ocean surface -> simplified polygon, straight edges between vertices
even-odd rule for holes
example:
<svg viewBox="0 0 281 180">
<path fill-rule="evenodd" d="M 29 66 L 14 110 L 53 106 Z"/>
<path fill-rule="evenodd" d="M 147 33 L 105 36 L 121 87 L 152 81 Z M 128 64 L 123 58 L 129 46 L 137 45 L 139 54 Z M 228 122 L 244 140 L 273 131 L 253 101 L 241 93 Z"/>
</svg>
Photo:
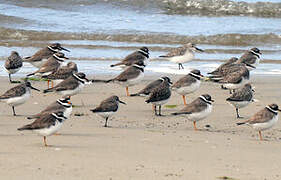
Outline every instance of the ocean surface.
<svg viewBox="0 0 281 180">
<path fill-rule="evenodd" d="M 248 48 L 257 47 L 263 52 L 261 64 L 253 73 L 260 74 L 281 75 L 281 0 L 262 1 L 250 0 L 245 1 L 213 0 L 92 0 L 24 0 L 20 1 L 14 0 L 0 1 L 0 63 L 1 67 L 11 51 L 16 50 L 23 57 L 31 55 L 41 48 L 50 43 L 59 42 L 72 51 L 65 55 L 78 64 L 79 70 L 91 74 L 117 74 L 121 70 L 117 68 L 110 68 L 109 65 L 121 60 L 128 54 L 142 46 L 146 46 L 150 49 L 151 62 L 146 69 L 147 73 L 159 74 L 163 73 L 184 74 L 192 68 L 198 68 L 205 73 L 212 70 L 225 60 L 234 56 L 239 58 Z M 182 71 L 177 71 L 177 65 L 157 58 L 171 49 L 187 42 L 196 43 L 199 48 L 204 49 L 205 53 L 197 53 L 195 61 L 185 64 L 186 69 Z M 30 64 L 24 64 L 24 68 L 17 74 L 22 77 L 28 72 L 35 70 Z M 1 68 L 0 76 L 7 76 L 6 72 Z"/>
</svg>

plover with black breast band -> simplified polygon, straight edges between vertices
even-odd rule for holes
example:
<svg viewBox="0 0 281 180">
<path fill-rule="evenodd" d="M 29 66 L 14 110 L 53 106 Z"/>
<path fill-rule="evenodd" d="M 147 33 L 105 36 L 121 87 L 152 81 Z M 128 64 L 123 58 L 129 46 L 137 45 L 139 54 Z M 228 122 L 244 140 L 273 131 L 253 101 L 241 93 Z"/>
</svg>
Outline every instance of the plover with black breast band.
<svg viewBox="0 0 281 180">
<path fill-rule="evenodd" d="M 202 49 L 197 48 L 195 44 L 191 43 L 187 43 L 189 44 L 186 44 L 181 47 L 175 48 L 170 51 L 170 52 L 165 55 L 159 56 L 160 57 L 167 59 L 172 62 L 177 63 L 178 63 L 179 67 L 179 70 L 184 68 L 182 64 L 193 60 L 195 55 L 194 54 L 195 51 L 204 52 Z"/>
<path fill-rule="evenodd" d="M 47 60 L 50 57 L 54 54 L 63 50 L 69 52 L 71 52 L 60 45 L 62 44 L 58 43 L 54 43 L 38 51 L 33 55 L 29 57 L 26 57 L 22 60 L 25 62 L 27 62 L 38 68 L 42 68 L 41 67 Z"/>
<path fill-rule="evenodd" d="M 212 102 L 214 102 L 214 101 L 209 94 L 204 94 L 202 95 L 193 101 L 189 104 L 186 105 L 183 109 L 178 112 L 172 113 L 172 115 L 183 115 L 187 117 L 187 119 L 193 122 L 194 130 L 198 130 L 196 126 L 196 122 L 204 119 L 211 114 L 213 107 Z"/>
<path fill-rule="evenodd" d="M 172 85 L 171 88 L 172 90 L 181 95 L 182 95 L 184 104 L 185 105 L 187 104 L 186 101 L 185 97 L 186 95 L 194 92 L 199 89 L 201 83 L 200 79 L 205 76 L 201 75 L 201 74 L 200 70 L 195 69 L 191 71 L 187 74 L 187 75 L 181 78 Z"/>
<path fill-rule="evenodd" d="M 247 51 L 241 56 L 237 62 L 238 64 L 241 63 L 247 64 L 251 66 L 247 66 L 248 70 L 250 71 L 256 69 L 257 65 L 258 66 L 260 62 L 260 57 L 262 54 L 258 48 L 254 47 Z"/>
<path fill-rule="evenodd" d="M 249 119 L 243 122 L 237 123 L 237 125 L 241 125 L 245 124 L 250 126 L 260 133 L 259 134 L 260 140 L 263 140 L 261 132 L 262 131 L 272 128 L 277 122 L 279 117 L 278 116 L 278 110 L 279 112 L 281 111 L 278 106 L 277 104 L 270 104 L 255 114 Z"/>
<path fill-rule="evenodd" d="M 112 67 L 119 66 L 123 67 L 127 67 L 130 66 L 139 61 L 143 61 L 145 66 L 146 64 L 147 66 L 147 62 L 149 58 L 149 49 L 146 47 L 141 47 L 141 48 L 125 57 L 121 62 L 111 65 L 109 66 Z"/>
<path fill-rule="evenodd" d="M 4 94 L 0 96 L 0 102 L 4 102 L 11 106 L 13 111 L 13 115 L 16 116 L 15 110 L 15 106 L 17 106 L 23 104 L 30 98 L 31 94 L 31 89 L 38 91 L 40 91 L 40 90 L 33 87 L 29 81 L 26 81 L 14 87 L 5 92 Z"/>
<path fill-rule="evenodd" d="M 107 122 L 108 124 L 108 119 L 115 113 L 116 113 L 119 107 L 119 103 L 126 104 L 126 103 L 120 100 L 119 97 L 114 95 L 108 98 L 101 102 L 99 106 L 95 108 L 90 110 L 91 111 L 97 114 L 105 119 L 105 122 L 104 127 L 108 127 Z"/>
<path fill-rule="evenodd" d="M 20 81 L 12 81 L 11 78 L 11 74 L 14 74 L 20 70 L 20 69 L 23 65 L 23 61 L 21 57 L 18 52 L 14 51 L 12 51 L 10 55 L 5 62 L 5 65 L 4 66 L 9 75 L 9 79 L 10 83 L 20 83 Z"/>
</svg>

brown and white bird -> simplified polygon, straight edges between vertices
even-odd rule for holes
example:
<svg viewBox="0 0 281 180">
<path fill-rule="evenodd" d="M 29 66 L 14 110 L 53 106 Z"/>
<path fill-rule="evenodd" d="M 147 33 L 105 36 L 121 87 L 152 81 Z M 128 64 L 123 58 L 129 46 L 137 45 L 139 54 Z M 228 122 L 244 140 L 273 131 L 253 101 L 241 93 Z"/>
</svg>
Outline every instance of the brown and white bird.
<svg viewBox="0 0 281 180">
<path fill-rule="evenodd" d="M 247 51 L 241 56 L 237 62 L 238 64 L 241 63 L 250 65 L 248 66 L 247 67 L 249 71 L 256 69 L 257 65 L 258 66 L 260 62 L 260 57 L 262 54 L 258 48 L 255 47 Z"/>
<path fill-rule="evenodd" d="M 202 49 L 197 48 L 195 44 L 191 43 L 187 43 L 189 44 L 186 44 L 181 47 L 175 48 L 170 51 L 170 52 L 165 55 L 159 56 L 160 57 L 167 59 L 172 62 L 177 63 L 179 65 L 179 69 L 184 69 L 182 63 L 185 63 L 193 60 L 195 55 L 194 54 L 195 51 L 204 52 Z"/>
<path fill-rule="evenodd" d="M 43 114 L 32 123 L 30 124 L 28 124 L 22 127 L 17 129 L 17 130 L 21 131 L 25 130 L 29 130 L 33 131 L 38 134 L 44 137 L 44 144 L 47 148 L 46 136 L 48 136 L 52 135 L 58 131 L 60 129 L 61 129 L 63 122 L 67 119 L 64 115 L 63 112 L 57 112 L 55 113 Z"/>
<path fill-rule="evenodd" d="M 60 43 L 54 43 L 38 51 L 33 55 L 29 57 L 26 57 L 22 60 L 25 62 L 27 62 L 38 68 L 42 68 L 41 67 L 47 60 L 50 57 L 54 54 L 63 50 L 66 51 L 70 52 L 70 51 L 62 47 Z"/>
<path fill-rule="evenodd" d="M 242 88 L 237 90 L 228 98 L 225 100 L 235 107 L 236 111 L 237 118 L 241 118 L 239 114 L 239 109 L 245 107 L 255 100 L 253 99 L 254 93 L 253 95 L 254 90 L 252 88 L 251 84 L 247 84 Z"/>
<path fill-rule="evenodd" d="M 203 76 L 200 71 L 200 70 L 195 69 L 193 70 L 185 76 L 181 78 L 172 85 L 171 89 L 177 93 L 183 96 L 184 105 L 188 104 L 186 102 L 185 95 L 186 97 L 186 95 L 194 92 L 199 89 L 201 82 L 200 80 Z"/>
<path fill-rule="evenodd" d="M 12 51 L 10 55 L 6 61 L 5 60 L 5 64 L 4 66 L 9 75 L 9 81 L 12 83 L 16 83 L 19 81 L 12 81 L 11 78 L 11 74 L 13 74 L 19 71 L 20 69 L 23 65 L 23 61 L 21 57 L 18 52 L 14 51 Z"/>
<path fill-rule="evenodd" d="M 39 91 L 41 91 L 31 86 L 31 83 L 27 81 L 25 81 L 25 82 L 12 88 L 7 91 L 2 95 L 0 97 L 0 102 L 4 102 L 11 106 L 13 111 L 13 115 L 16 116 L 15 110 L 15 106 L 17 106 L 23 104 L 30 98 L 31 94 L 31 89 Z"/>
<path fill-rule="evenodd" d="M 54 87 L 53 88 L 49 88 L 43 91 L 45 93 L 51 92 L 55 92 L 60 94 L 64 97 L 70 97 L 77 94 L 84 88 L 85 84 L 88 84 L 89 82 L 89 81 L 84 73 L 78 72 L 79 73 L 74 73 L 74 74 L 61 82 Z"/>
<path fill-rule="evenodd" d="M 207 74 L 215 76 L 216 75 L 220 76 L 221 75 L 224 73 L 225 69 L 229 69 L 227 68 L 238 61 L 238 59 L 239 58 L 233 57 L 231 58 L 224 63 L 220 65 L 220 66 L 213 71 L 208 73 Z"/>
<path fill-rule="evenodd" d="M 178 112 L 174 113 L 171 114 L 174 115 L 183 115 L 187 117 L 188 119 L 189 120 L 193 122 L 194 130 L 198 130 L 196 126 L 196 122 L 204 119 L 209 115 L 211 114 L 212 110 L 212 102 L 214 102 L 214 101 L 209 94 L 204 94 L 202 95 L 189 104 L 186 105 L 183 109 Z"/>
<path fill-rule="evenodd" d="M 41 115 L 46 114 L 54 113 L 59 112 L 63 112 L 65 117 L 69 118 L 71 114 L 72 110 L 72 104 L 69 97 L 65 97 L 67 98 L 61 98 L 52 103 L 43 110 L 40 112 L 34 115 L 27 117 L 27 119 L 32 119 L 39 118 Z"/>
<path fill-rule="evenodd" d="M 126 95 L 129 96 L 130 96 L 128 89 L 128 87 L 135 85 L 141 82 L 144 77 L 144 69 L 145 65 L 143 61 L 137 61 L 132 65 L 130 66 L 126 69 L 120 74 L 116 77 L 112 79 L 106 81 L 107 83 L 110 82 L 115 82 L 121 85 L 126 87 Z"/>
<path fill-rule="evenodd" d="M 101 102 L 99 106 L 91 110 L 90 111 L 97 114 L 105 119 L 105 123 L 104 127 L 105 127 L 109 126 L 107 124 L 109 118 L 115 113 L 116 113 L 119 107 L 119 103 L 126 104 L 126 103 L 120 100 L 119 97 L 114 95 L 108 98 Z"/>
<path fill-rule="evenodd" d="M 146 47 L 141 47 L 140 49 L 132 53 L 127 56 L 120 62 L 116 64 L 111 65 L 110 67 L 120 66 L 124 66 L 126 67 L 130 66 L 139 61 L 143 61 L 145 65 L 147 65 L 147 61 L 149 57 L 149 49 Z"/>
<path fill-rule="evenodd" d="M 277 104 L 270 104 L 255 114 L 249 119 L 243 122 L 237 123 L 237 125 L 241 125 L 245 124 L 250 126 L 259 132 L 260 141 L 261 140 L 263 140 L 261 132 L 262 131 L 266 130 L 272 127 L 277 123 L 278 119 L 278 110 L 279 112 L 281 111 L 278 106 Z"/>
<path fill-rule="evenodd" d="M 156 116 L 161 116 L 161 106 L 167 103 L 171 96 L 171 92 L 170 87 L 172 83 L 170 79 L 171 78 L 166 77 L 162 83 L 157 87 L 153 89 L 151 93 L 149 95 L 146 101 L 144 102 L 148 103 L 152 103 L 155 107 L 154 106 L 154 111 Z M 157 105 L 159 108 L 158 115 L 157 113 Z"/>
</svg>

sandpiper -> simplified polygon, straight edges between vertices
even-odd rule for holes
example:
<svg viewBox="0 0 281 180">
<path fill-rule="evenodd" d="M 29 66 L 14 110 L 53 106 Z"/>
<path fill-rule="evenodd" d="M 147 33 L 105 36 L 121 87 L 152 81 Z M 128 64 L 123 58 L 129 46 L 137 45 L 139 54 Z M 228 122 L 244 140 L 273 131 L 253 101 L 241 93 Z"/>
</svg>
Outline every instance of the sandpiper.
<svg viewBox="0 0 281 180">
<path fill-rule="evenodd" d="M 214 102 L 214 101 L 209 94 L 204 94 L 202 95 L 189 104 L 186 105 L 183 109 L 178 112 L 174 113 L 171 114 L 174 115 L 183 115 L 187 116 L 188 120 L 192 121 L 193 122 L 194 130 L 198 130 L 196 126 L 196 123 L 197 121 L 205 119 L 212 111 L 212 102 Z"/>
<path fill-rule="evenodd" d="M 107 83 L 110 82 L 116 82 L 126 87 L 126 95 L 129 96 L 130 96 L 128 89 L 129 86 L 132 86 L 137 84 L 141 82 L 144 77 L 144 68 L 145 66 L 143 61 L 137 61 L 131 66 L 130 66 L 126 69 L 120 74 L 116 77 L 112 79 L 106 81 Z"/>
<path fill-rule="evenodd" d="M 147 65 L 147 61 L 149 57 L 149 49 L 146 47 L 141 47 L 140 49 L 132 53 L 127 56 L 120 62 L 116 64 L 111 65 L 110 67 L 121 66 L 130 66 L 139 61 L 143 61 L 145 65 Z"/>
<path fill-rule="evenodd" d="M 162 105 L 167 103 L 171 96 L 170 84 L 171 86 L 172 82 L 170 80 L 170 78 L 166 77 L 162 83 L 157 87 L 153 89 L 151 93 L 150 92 L 148 99 L 144 102 L 149 103 L 151 103 L 155 106 L 154 111 L 156 116 L 161 116 L 161 107 Z M 159 111 L 157 115 L 157 106 L 159 107 Z"/>
<path fill-rule="evenodd" d="M 39 91 L 41 91 L 31 86 L 31 83 L 27 81 L 25 81 L 25 82 L 12 88 L 7 91 L 2 95 L 0 97 L 0 101 L 3 102 L 7 103 L 10 106 L 12 106 L 13 114 L 15 116 L 16 116 L 15 109 L 14 107 L 25 103 L 30 97 L 31 93 L 31 89 Z"/>
<path fill-rule="evenodd" d="M 20 69 L 23 65 L 23 61 L 21 57 L 18 53 L 19 52 L 13 51 L 12 51 L 10 55 L 6 61 L 5 60 L 5 64 L 4 66 L 9 75 L 9 81 L 12 83 L 16 83 L 20 81 L 12 81 L 11 78 L 11 74 L 13 74 L 19 71 Z"/>
<path fill-rule="evenodd" d="M 117 112 L 119 105 L 119 103 L 126 104 L 126 103 L 120 100 L 119 97 L 114 95 L 108 98 L 101 102 L 99 106 L 95 108 L 90 110 L 91 111 L 94 113 L 95 113 L 104 118 L 105 118 L 105 123 L 104 127 L 105 127 L 109 126 L 107 124 L 109 117 L 110 117 L 115 113 Z"/>
<path fill-rule="evenodd" d="M 66 51 L 70 52 L 70 51 L 62 47 L 60 43 L 54 43 L 36 52 L 33 56 L 27 57 L 26 57 L 22 60 L 25 62 L 27 62 L 38 68 L 42 68 L 40 67 L 46 62 L 48 58 L 52 56 L 53 54 L 63 50 Z"/>
<path fill-rule="evenodd" d="M 247 83 L 249 84 L 244 85 L 244 87 L 235 91 L 230 97 L 225 100 L 235 107 L 236 111 L 237 118 L 241 118 L 239 114 L 239 109 L 245 107 L 252 102 L 253 102 L 253 94 L 254 90 L 252 88 L 251 84 Z"/>
<path fill-rule="evenodd" d="M 247 51 L 241 56 L 237 62 L 238 63 L 242 63 L 250 65 L 251 66 L 247 66 L 248 70 L 250 71 L 256 69 L 256 68 L 259 64 L 260 60 L 260 57 L 262 54 L 258 48 L 255 47 Z"/>
<path fill-rule="evenodd" d="M 205 52 L 201 49 L 197 48 L 195 44 L 191 43 L 187 43 L 189 44 L 186 44 L 181 47 L 176 48 L 171 50 L 170 52 L 165 55 L 159 56 L 167 59 L 172 62 L 177 63 L 178 63 L 179 67 L 179 69 L 184 69 L 182 63 L 185 63 L 193 60 L 194 58 L 194 51 L 196 51 Z"/>
<path fill-rule="evenodd" d="M 172 85 L 171 89 L 181 95 L 182 95 L 184 103 L 184 105 L 188 104 L 186 102 L 185 95 L 192 93 L 199 89 L 201 82 L 200 80 L 203 76 L 200 71 L 200 70 L 195 69 L 193 70 L 185 76 L 181 78 L 176 82 Z"/>
<path fill-rule="evenodd" d="M 243 122 L 237 123 L 237 125 L 241 125 L 245 124 L 250 126 L 252 127 L 259 132 L 260 141 L 261 140 L 263 140 L 262 136 L 261 131 L 266 130 L 272 127 L 277 123 L 278 119 L 278 111 L 281 111 L 278 107 L 278 105 L 276 104 L 270 104 L 255 114 L 249 119 Z"/>
<path fill-rule="evenodd" d="M 29 124 L 17 129 L 17 130 L 21 131 L 26 130 L 31 130 L 35 132 L 44 137 L 44 144 L 46 147 L 48 146 L 46 142 L 46 136 L 49 136 L 57 132 L 61 127 L 63 123 L 67 118 L 63 115 L 63 112 L 55 112 L 57 113 L 44 114 L 34 121 L 33 123 Z"/>
</svg>

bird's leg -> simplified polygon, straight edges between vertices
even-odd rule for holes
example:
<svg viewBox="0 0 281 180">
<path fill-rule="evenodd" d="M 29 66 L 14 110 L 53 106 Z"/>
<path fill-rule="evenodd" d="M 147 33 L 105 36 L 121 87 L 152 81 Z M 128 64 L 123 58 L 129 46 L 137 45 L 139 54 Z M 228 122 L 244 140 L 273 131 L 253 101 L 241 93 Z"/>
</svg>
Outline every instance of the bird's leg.
<svg viewBox="0 0 281 180">
<path fill-rule="evenodd" d="M 184 101 L 184 105 L 187 105 L 185 97 L 185 95 L 182 95 L 183 101 Z"/>
<path fill-rule="evenodd" d="M 46 142 L 46 136 L 44 136 L 44 144 L 46 148 L 48 146 Z"/>
<path fill-rule="evenodd" d="M 52 80 L 51 82 L 51 88 L 55 87 L 54 86 L 54 82 Z"/>
<path fill-rule="evenodd" d="M 130 96 L 128 88 L 128 86 L 126 86 L 126 95 L 129 96 Z"/>
<path fill-rule="evenodd" d="M 161 116 L 162 116 L 161 113 L 161 105 L 159 105 L 159 111 L 158 115 Z"/>
<path fill-rule="evenodd" d="M 9 79 L 10 83 L 13 83 L 11 79 L 11 74 L 9 74 Z"/>
<path fill-rule="evenodd" d="M 194 130 L 197 131 L 198 130 L 196 126 L 196 121 L 193 121 Z"/>
<path fill-rule="evenodd" d="M 236 110 L 237 118 L 241 118 L 239 114 L 239 109 L 237 107 Z"/>
<path fill-rule="evenodd" d="M 152 104 L 152 110 L 155 111 L 156 106 Z"/>
<path fill-rule="evenodd" d="M 49 88 L 50 80 L 47 80 L 47 85 L 48 87 L 46 88 Z"/>
<path fill-rule="evenodd" d="M 181 62 L 180 64 L 181 68 L 184 69 L 183 65 L 182 64 Z"/>
<path fill-rule="evenodd" d="M 14 105 L 13 107 L 12 105 L 13 115 L 16 116 Z"/>
<path fill-rule="evenodd" d="M 104 127 L 108 127 L 107 126 L 108 117 L 106 117 L 105 121 L 106 119 Z"/>
<path fill-rule="evenodd" d="M 261 131 L 259 131 L 259 135 L 261 142 L 263 140 L 262 136 Z"/>
<path fill-rule="evenodd" d="M 157 107 L 158 106 L 154 105 L 154 111 L 156 116 L 158 116 L 157 111 Z"/>
<path fill-rule="evenodd" d="M 230 88 L 229 90 L 230 94 L 232 94 L 232 90 Z"/>
</svg>

